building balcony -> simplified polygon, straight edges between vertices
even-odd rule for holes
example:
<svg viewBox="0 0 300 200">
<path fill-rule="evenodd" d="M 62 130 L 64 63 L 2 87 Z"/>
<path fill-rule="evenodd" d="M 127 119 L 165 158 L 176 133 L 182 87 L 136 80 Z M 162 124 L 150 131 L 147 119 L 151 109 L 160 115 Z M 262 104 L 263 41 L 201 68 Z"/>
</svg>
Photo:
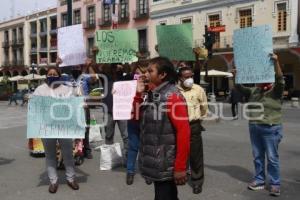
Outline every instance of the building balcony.
<svg viewBox="0 0 300 200">
<path fill-rule="evenodd" d="M 24 45 L 24 40 L 25 39 L 21 38 L 17 40 L 17 44 L 20 45 Z"/>
<path fill-rule="evenodd" d="M 10 41 L 10 46 L 15 47 L 17 44 L 17 39 L 14 39 Z"/>
<path fill-rule="evenodd" d="M 36 54 L 37 52 L 37 48 L 36 47 L 32 47 L 31 50 L 31 54 Z"/>
<path fill-rule="evenodd" d="M 112 24 L 112 20 L 110 16 L 108 19 L 103 18 L 99 19 L 98 20 L 98 25 L 101 27 L 110 27 Z"/>
<path fill-rule="evenodd" d="M 32 38 L 36 38 L 37 37 L 37 33 L 36 32 L 32 32 L 31 34 L 30 32 L 30 37 Z"/>
<path fill-rule="evenodd" d="M 44 58 L 40 58 L 40 62 L 39 63 L 40 65 L 44 65 L 48 64 L 48 58 L 46 57 Z"/>
<path fill-rule="evenodd" d="M 9 48 L 9 41 L 5 41 L 3 42 L 2 43 L 2 48 Z"/>
<path fill-rule="evenodd" d="M 48 48 L 46 47 L 40 47 L 39 52 L 44 52 L 42 53 L 48 52 Z"/>
<path fill-rule="evenodd" d="M 95 29 L 96 27 L 95 22 L 92 23 L 88 22 L 83 22 L 83 28 L 86 29 Z"/>
<path fill-rule="evenodd" d="M 150 15 L 149 14 L 149 8 L 144 8 L 146 9 L 140 9 L 133 11 L 134 15 L 134 18 L 135 20 L 148 19 Z"/>
<path fill-rule="evenodd" d="M 50 51 L 54 52 L 52 51 L 57 51 L 57 46 L 51 46 L 50 49 Z"/>
<path fill-rule="evenodd" d="M 40 32 L 39 35 L 40 37 L 44 37 L 47 36 L 47 31 L 42 31 L 44 32 Z"/>
<path fill-rule="evenodd" d="M 57 29 L 51 29 L 50 31 L 50 35 L 56 35 L 57 33 Z"/>
<path fill-rule="evenodd" d="M 121 16 L 120 12 L 119 14 L 118 19 L 118 24 L 124 24 L 129 23 L 130 19 L 129 13 L 125 13 L 127 14 L 125 16 Z"/>
</svg>

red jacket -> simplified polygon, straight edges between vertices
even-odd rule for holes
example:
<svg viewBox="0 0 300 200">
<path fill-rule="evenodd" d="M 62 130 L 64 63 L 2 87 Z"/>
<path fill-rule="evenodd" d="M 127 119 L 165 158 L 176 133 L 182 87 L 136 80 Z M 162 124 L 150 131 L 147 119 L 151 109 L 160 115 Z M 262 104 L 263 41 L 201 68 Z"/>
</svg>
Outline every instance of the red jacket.
<svg viewBox="0 0 300 200">
<path fill-rule="evenodd" d="M 178 94 L 174 94 L 169 96 L 167 103 L 168 116 L 172 124 L 176 130 L 176 137 L 177 141 L 176 148 L 176 157 L 174 165 L 175 172 L 179 172 L 186 171 L 186 166 L 190 151 L 190 127 L 188 119 L 188 114 L 187 107 L 183 98 L 183 97 L 176 95 Z M 137 93 L 134 99 L 133 106 L 133 119 L 139 120 L 140 115 L 139 106 L 143 103 L 142 93 Z"/>
</svg>

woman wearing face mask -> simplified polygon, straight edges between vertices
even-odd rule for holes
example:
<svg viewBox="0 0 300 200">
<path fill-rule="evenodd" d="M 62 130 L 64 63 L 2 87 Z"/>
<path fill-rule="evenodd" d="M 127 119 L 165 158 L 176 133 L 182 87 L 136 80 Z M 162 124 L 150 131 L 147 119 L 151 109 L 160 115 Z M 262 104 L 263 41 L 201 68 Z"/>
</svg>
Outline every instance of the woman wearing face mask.
<svg viewBox="0 0 300 200">
<path fill-rule="evenodd" d="M 203 152 L 203 148 L 202 137 L 201 132 L 204 130 L 201 124 L 202 119 L 207 115 L 208 108 L 206 95 L 204 90 L 200 85 L 194 84 L 193 77 L 193 73 L 192 68 L 186 66 L 183 67 L 179 68 L 178 74 L 179 76 L 179 80 L 178 87 L 181 93 L 184 97 L 186 101 L 188 108 L 188 113 L 190 125 L 191 133 L 190 154 L 191 179 L 192 181 L 193 193 L 197 194 L 201 193 L 204 180 L 204 173 Z"/>
<path fill-rule="evenodd" d="M 58 140 L 60 145 L 63 157 L 66 170 L 67 183 L 69 187 L 70 187 L 74 190 L 78 190 L 79 187 L 75 180 L 75 175 L 73 155 L 73 144 L 72 139 L 42 139 L 45 151 L 46 159 L 46 166 L 48 174 L 50 180 L 49 193 L 56 193 L 58 186 L 58 177 L 56 167 L 57 167 L 56 150 L 56 145 Z M 49 67 L 47 73 L 47 78 L 46 83 L 38 87 L 32 95 L 39 96 L 45 96 L 57 98 L 67 98 L 72 96 L 72 92 L 71 88 L 66 86 L 61 83 L 64 83 L 60 81 L 61 74 L 59 69 L 55 67 Z"/>
</svg>

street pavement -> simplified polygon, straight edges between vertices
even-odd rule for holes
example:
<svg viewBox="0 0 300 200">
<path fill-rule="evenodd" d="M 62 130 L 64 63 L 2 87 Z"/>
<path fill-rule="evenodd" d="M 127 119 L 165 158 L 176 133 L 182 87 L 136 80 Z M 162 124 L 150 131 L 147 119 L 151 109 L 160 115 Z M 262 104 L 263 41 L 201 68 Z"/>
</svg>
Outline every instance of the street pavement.
<svg viewBox="0 0 300 200">
<path fill-rule="evenodd" d="M 29 152 L 27 148 L 26 131 L 26 107 L 14 106 L 7 106 L 7 102 L 0 102 L 0 200 L 60 200 L 64 199 L 69 200 L 78 200 L 82 199 L 89 200 L 153 200 L 153 185 L 147 186 L 139 174 L 136 175 L 134 184 L 128 187 L 125 183 L 126 172 L 124 168 L 119 168 L 112 171 L 99 171 L 99 163 L 100 151 L 93 151 L 94 159 L 90 160 L 85 160 L 84 164 L 77 168 L 78 180 L 80 187 L 80 191 L 72 191 L 66 184 L 64 177 L 64 171 L 60 171 L 60 184 L 57 194 L 48 194 L 48 182 L 47 175 L 45 171 L 45 162 L 44 158 L 33 158 L 29 156 Z M 203 187 L 203 192 L 199 195 L 192 194 L 192 188 L 188 185 L 179 187 L 179 198 L 182 200 L 194 200 L 198 199 L 209 200 L 256 200 L 275 199 L 273 197 L 269 197 L 266 190 L 255 192 L 247 190 L 246 186 L 252 175 L 253 168 L 249 137 L 246 120 L 240 119 L 238 120 L 221 120 L 217 122 L 209 122 L 204 125 L 207 131 L 203 132 L 205 164 L 205 183 Z M 300 131 L 300 109 L 291 108 L 288 103 L 284 105 L 284 137 L 280 147 L 281 168 L 282 176 L 282 196 L 276 199 L 293 200 L 299 199 L 300 193 Z M 94 110 L 93 114 L 99 122 L 100 118 L 100 110 Z M 120 142 L 121 140 L 118 130 L 114 141 Z M 225 115 L 229 116 L 229 105 L 225 105 Z"/>
</svg>

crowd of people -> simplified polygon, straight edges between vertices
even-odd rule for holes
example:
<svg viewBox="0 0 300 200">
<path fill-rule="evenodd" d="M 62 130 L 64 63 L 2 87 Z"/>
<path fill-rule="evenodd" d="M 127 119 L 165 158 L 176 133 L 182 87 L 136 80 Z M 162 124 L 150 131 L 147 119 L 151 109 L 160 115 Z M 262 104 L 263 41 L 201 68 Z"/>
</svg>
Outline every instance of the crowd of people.
<svg viewBox="0 0 300 200">
<path fill-rule="evenodd" d="M 141 60 L 130 65 L 114 64 L 95 64 L 92 59 L 87 59 L 86 64 L 80 67 L 68 67 L 69 78 L 62 78 L 61 71 L 65 68 L 52 67 L 48 68 L 46 83 L 38 87 L 32 95 L 55 97 L 59 98 L 82 95 L 87 97 L 92 83 L 98 82 L 103 83 L 99 74 L 105 75 L 108 81 L 106 82 L 108 90 L 107 95 L 101 100 L 107 107 L 107 123 L 105 127 L 105 144 L 114 144 L 115 125 L 118 124 L 122 138 L 124 147 L 123 154 L 124 162 L 127 169 L 126 182 L 129 186 L 133 184 L 136 171 L 135 167 L 137 158 L 141 175 L 145 178 L 147 184 L 154 184 L 155 200 L 174 200 L 178 199 L 177 185 L 183 185 L 187 182 L 189 173 L 192 184 L 192 190 L 195 195 L 201 193 L 205 175 L 204 170 L 204 162 L 202 133 L 205 129 L 202 124 L 208 112 L 208 105 L 205 90 L 194 81 L 197 68 L 186 62 L 173 62 L 163 57 L 158 57 L 148 60 Z M 276 82 L 257 85 L 253 88 L 247 88 L 241 85 L 236 85 L 235 90 L 247 96 L 250 103 L 259 103 L 264 107 L 258 112 L 257 106 L 249 106 L 250 115 L 249 128 L 254 160 L 255 173 L 253 179 L 247 187 L 252 190 L 264 189 L 266 185 L 265 164 L 265 154 L 267 158 L 267 169 L 270 187 L 270 195 L 280 196 L 280 176 L 278 146 L 282 137 L 281 102 L 284 85 L 283 77 L 277 56 L 273 53 L 270 58 L 274 61 L 276 76 Z M 55 193 L 58 188 L 56 165 L 56 146 L 57 140 L 61 147 L 66 169 L 67 184 L 74 190 L 80 189 L 75 177 L 74 163 L 72 156 L 72 139 L 43 139 L 46 157 L 46 166 L 50 182 L 49 193 Z M 137 80 L 137 90 L 133 102 L 132 119 L 126 121 L 113 119 L 113 82 L 125 80 Z M 84 156 L 89 159 L 93 158 L 89 142 L 89 129 L 87 126 L 84 142 Z M 90 108 L 86 105 L 85 110 L 86 121 L 89 125 L 90 117 Z M 233 117 L 237 116 L 235 109 L 238 102 L 233 95 Z M 62 63 L 59 58 L 57 64 Z M 239 71 L 233 71 L 234 75 Z"/>
</svg>

